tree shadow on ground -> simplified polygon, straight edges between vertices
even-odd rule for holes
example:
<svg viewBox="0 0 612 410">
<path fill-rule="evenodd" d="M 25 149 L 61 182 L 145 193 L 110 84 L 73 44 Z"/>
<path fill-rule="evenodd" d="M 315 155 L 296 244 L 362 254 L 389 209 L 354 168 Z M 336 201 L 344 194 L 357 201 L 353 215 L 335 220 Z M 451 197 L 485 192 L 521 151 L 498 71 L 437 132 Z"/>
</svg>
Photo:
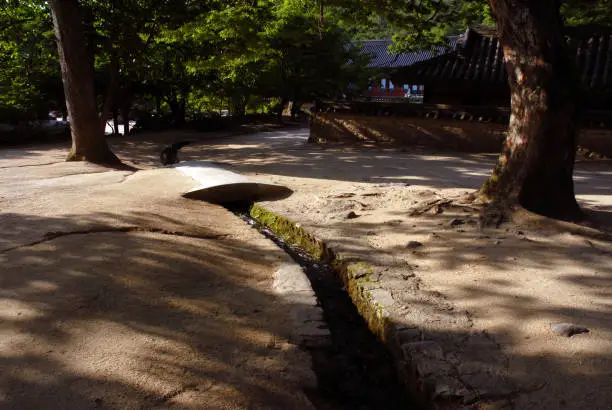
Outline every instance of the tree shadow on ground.
<svg viewBox="0 0 612 410">
<path fill-rule="evenodd" d="M 423 328 L 425 340 L 443 341 L 447 360 L 454 361 L 458 373 L 482 394 L 495 395 L 505 391 L 518 409 L 586 408 L 607 409 L 612 398 L 612 304 L 612 240 L 598 231 L 578 227 L 568 230 L 535 222 L 527 225 L 506 225 L 499 229 L 479 229 L 478 214 L 462 208 L 450 208 L 439 214 L 410 217 L 411 209 L 382 211 L 375 218 L 364 210 L 358 219 L 320 224 L 314 220 L 297 219 L 300 224 L 328 243 L 346 259 L 363 261 L 376 267 L 372 287 L 390 290 L 396 303 L 391 310 L 391 318 L 401 326 Z M 592 330 L 589 334 L 563 338 L 552 334 L 551 324 L 565 322 L 579 324 Z M 495 356 L 489 347 L 469 341 L 481 332 L 502 347 Z M 410 246 L 411 240 L 423 245 Z M 503 373 L 507 377 L 494 377 Z"/>
<path fill-rule="evenodd" d="M 251 173 L 262 173 L 281 176 L 375 183 L 393 183 L 427 185 L 436 188 L 461 188 L 478 189 L 489 175 L 498 157 L 498 153 L 486 153 L 472 154 L 438 151 L 422 148 L 406 147 L 401 149 L 393 148 L 357 148 L 308 144 L 308 128 L 291 128 L 283 130 L 246 135 L 237 135 L 233 132 L 216 132 L 204 133 L 185 131 L 146 132 L 127 137 L 110 137 L 109 142 L 115 153 L 128 164 L 143 169 L 160 167 L 159 155 L 164 147 L 176 141 L 189 140 L 195 143 L 182 149 L 179 155 L 182 160 L 200 160 L 217 162 L 238 172 Z M 9 149 L 0 152 L 0 169 L 63 161 L 70 146 L 64 143 Z M 605 181 L 612 176 L 612 160 L 577 161 L 574 177 L 578 195 L 606 195 L 610 191 Z"/>
<path fill-rule="evenodd" d="M 479 188 L 490 174 L 498 157 L 497 153 L 468 154 L 427 150 L 407 147 L 400 150 L 396 148 L 355 148 L 307 144 L 308 129 L 298 129 L 256 134 L 198 144 L 185 148 L 181 157 L 185 160 L 207 160 L 221 163 L 238 172 L 251 173 L 261 173 L 280 176 L 374 183 L 395 183 L 431 186 L 435 188 Z M 612 175 L 612 161 L 581 161 L 576 164 L 575 179 L 577 193 L 581 195 L 600 195 L 610 193 L 605 181 Z"/>
<path fill-rule="evenodd" d="M 0 367 L 0 406 L 4 408 L 151 408 L 175 405 L 184 408 L 225 408 L 230 405 L 246 408 L 292 408 L 301 400 L 293 393 L 301 381 L 290 365 L 303 358 L 288 343 L 290 326 L 286 313 L 288 306 L 274 294 L 262 291 L 271 280 L 270 268 L 278 259 L 261 246 L 236 238 L 202 239 L 146 232 L 115 232 L 109 228 L 108 232 L 73 234 L 0 253 L 0 291 L 3 316 Z M 82 222 L 71 218 L 44 218 L 28 215 L 12 215 L 13 226 L 3 226 L 4 230 L 18 229 L 19 225 L 60 226 L 67 232 L 83 230 Z M 91 214 L 88 223 L 104 227 L 107 215 Z"/>
<path fill-rule="evenodd" d="M 199 230 L 194 235 L 222 235 L 216 239 L 200 239 L 134 231 L 72 235 L 0 253 L 4 334 L 0 399 L 9 407 L 38 407 L 43 400 L 60 408 L 121 407 L 150 407 L 206 401 L 206 408 L 215 408 L 215 399 L 235 395 L 240 406 L 268 405 L 267 398 L 286 404 L 292 390 L 282 382 L 290 373 L 268 351 L 283 348 L 288 326 L 282 319 L 289 306 L 255 286 L 258 280 L 269 281 L 269 276 L 245 276 L 247 271 L 265 271 L 266 264 L 255 262 L 245 269 L 244 261 L 264 255 L 267 250 L 245 242 L 245 238 L 222 237 L 223 232 Z M 393 297 L 421 313 L 395 311 L 392 319 L 401 325 L 423 327 L 427 338 L 462 341 L 472 338 L 477 329 L 484 329 L 502 343 L 504 360 L 484 355 L 477 343 L 462 348 L 466 353 L 461 362 L 490 366 L 483 377 L 510 369 L 513 385 L 534 393 L 519 395 L 510 387 L 517 408 L 609 408 L 612 328 L 610 303 L 612 275 L 609 246 L 597 236 L 552 233 L 548 238 L 519 230 L 482 232 L 467 220 L 476 216 L 459 212 L 414 219 L 406 212 L 389 212 L 384 221 L 359 218 L 351 222 L 304 223 L 305 227 L 345 253 L 379 266 L 383 272 L 376 280 L 383 285 L 400 284 Z M 185 150 L 183 159 L 204 159 L 222 162 L 241 172 L 357 182 L 419 184 L 437 187 L 478 187 L 491 170 L 495 155 L 433 155 L 380 150 L 349 150 L 306 145 L 302 136 L 286 131 L 242 137 L 234 143 L 196 145 Z M 41 237 L 46 232 L 88 229 L 92 226 L 145 227 L 186 225 L 162 212 L 137 211 L 144 201 L 132 204 L 126 194 L 124 211 L 134 210 L 121 221 L 102 203 L 94 212 L 44 216 L 15 212 L 2 229 L 9 237 L 28 236 Z M 590 207 L 598 206 L 597 197 L 607 193 L 608 170 L 603 162 L 577 169 L 577 191 L 595 197 L 585 199 Z M 573 320 L 592 329 L 591 334 L 563 340 L 550 335 L 549 323 Z M 475 328 L 459 326 L 457 317 L 446 318 L 448 305 L 439 303 L 442 296 L 456 304 L 451 312 L 471 312 Z M 139 145 L 132 142 L 121 155 L 137 158 Z M 154 153 L 154 145 L 143 145 L 141 162 Z M 420 240 L 425 246 L 415 250 L 405 246 L 411 240 Z M 262 401 L 251 403 L 239 390 L 252 393 Z M 465 225 L 450 228 L 450 219 L 466 219 Z M 599 208 L 599 215 L 609 218 L 609 209 Z M 252 306 L 274 306 L 256 313 Z M 410 274 L 416 273 L 421 282 L 412 283 Z M 76 193 L 65 197 L 75 202 Z"/>
</svg>

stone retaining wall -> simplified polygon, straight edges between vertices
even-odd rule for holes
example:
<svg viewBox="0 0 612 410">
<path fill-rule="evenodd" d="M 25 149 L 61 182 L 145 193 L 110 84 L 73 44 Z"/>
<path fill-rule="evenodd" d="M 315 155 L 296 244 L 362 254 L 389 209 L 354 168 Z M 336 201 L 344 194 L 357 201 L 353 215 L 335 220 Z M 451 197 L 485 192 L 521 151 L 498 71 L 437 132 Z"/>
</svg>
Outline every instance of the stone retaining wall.
<svg viewBox="0 0 612 410">
<path fill-rule="evenodd" d="M 318 143 L 333 143 L 381 146 L 410 146 L 462 152 L 500 152 L 507 126 L 503 124 L 472 121 L 410 117 L 356 115 L 344 113 L 319 113 L 312 118 L 310 132 L 310 141 Z M 608 157 L 612 157 L 612 130 L 604 128 L 600 129 L 590 129 L 582 130 L 578 143 L 583 147 Z"/>
</svg>

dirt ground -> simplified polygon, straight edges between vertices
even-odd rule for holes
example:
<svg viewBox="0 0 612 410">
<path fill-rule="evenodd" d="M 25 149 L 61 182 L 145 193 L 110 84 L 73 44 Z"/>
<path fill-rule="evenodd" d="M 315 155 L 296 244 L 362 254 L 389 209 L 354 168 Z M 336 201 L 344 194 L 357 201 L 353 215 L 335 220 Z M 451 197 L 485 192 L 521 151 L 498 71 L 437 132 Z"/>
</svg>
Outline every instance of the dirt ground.
<svg viewBox="0 0 612 410">
<path fill-rule="evenodd" d="M 179 194 L 197 185 L 167 168 L 136 172 L 113 171 L 93 165 L 63 162 L 67 147 L 54 145 L 0 151 L 0 404 L 1 409 L 145 409 L 160 408 L 195 409 L 312 409 L 306 393 L 317 387 L 309 357 L 292 342 L 292 322 L 288 312 L 296 308 L 273 290 L 274 273 L 291 260 L 275 245 L 221 207 L 181 198 Z M 132 163 L 149 156 L 152 165 L 159 151 L 152 143 L 138 142 L 137 138 L 118 150 L 125 159 L 129 147 L 143 148 L 133 154 Z"/>
<path fill-rule="evenodd" d="M 185 160 L 210 160 L 252 177 L 289 186 L 296 192 L 286 200 L 263 204 L 269 209 L 291 218 L 344 254 L 382 268 L 375 285 L 388 295 L 392 319 L 403 326 L 423 328 L 426 337 L 449 341 L 446 346 L 470 345 L 457 353 L 450 347 L 443 356 L 477 393 L 486 398 L 505 397 L 514 409 L 612 409 L 612 242 L 604 232 L 612 219 L 612 164 L 608 161 L 578 162 L 575 178 L 579 202 L 603 224 L 600 230 L 551 223 L 534 217 L 494 230 L 480 230 L 476 210 L 468 206 L 433 209 L 416 217 L 410 212 L 433 200 L 458 197 L 479 187 L 494 165 L 495 154 L 462 154 L 325 147 L 307 144 L 308 130 L 296 129 L 224 139 L 206 139 L 185 148 L 180 157 Z M 50 397 L 56 389 L 69 389 L 76 398 L 95 401 L 97 387 L 113 392 L 127 403 L 166 403 L 166 398 L 190 398 L 210 389 L 215 374 L 230 378 L 234 358 L 230 353 L 213 363 L 199 362 L 230 339 L 216 315 L 205 328 L 192 324 L 193 316 L 206 317 L 218 309 L 235 319 L 235 330 L 251 334 L 239 347 L 253 350 L 253 359 L 240 364 L 256 371 L 266 360 L 260 349 L 276 334 L 283 341 L 282 305 L 270 311 L 260 325 L 241 318 L 249 312 L 233 312 L 230 298 L 210 299 L 211 292 L 191 285 L 203 279 L 191 273 L 189 282 L 177 282 L 172 266 L 181 261 L 197 269 L 213 269 L 196 252 L 208 239 L 185 237 L 167 245 L 165 233 L 186 226 L 206 227 L 206 235 L 228 235 L 208 249 L 209 258 L 222 258 L 224 271 L 208 276 L 211 287 L 222 285 L 253 298 L 253 304 L 269 305 L 270 296 L 257 284 L 266 282 L 265 275 L 241 276 L 237 261 L 223 255 L 249 241 L 230 225 L 210 230 L 209 218 L 221 218 L 220 211 L 193 212 L 187 202 L 180 202 L 181 212 L 176 213 L 176 186 L 149 179 L 140 176 L 89 169 L 87 180 L 73 175 L 84 171 L 59 163 L 65 152 L 61 146 L 4 151 L 0 158 L 2 224 L 4 232 L 0 240 L 3 267 L 26 259 L 35 268 L 32 274 L 12 275 L 3 285 L 5 315 L 2 361 L 13 369 L 0 378 L 4 400 L 14 394 Z M 117 227 L 143 226 L 156 227 L 156 232 L 98 233 L 118 240 L 114 248 L 95 245 L 111 262 L 100 267 L 109 289 L 99 296 L 99 275 L 92 276 L 74 248 L 89 248 L 87 236 L 74 235 L 27 247 L 51 231 L 82 230 L 101 225 Z M 199 136 L 165 133 L 113 140 L 114 149 L 125 161 L 142 168 L 155 168 L 160 144 Z M 590 333 L 564 338 L 552 333 L 550 325 L 567 321 L 590 328 Z M 91 338 L 109 331 L 121 341 L 114 345 L 83 345 L 83 334 L 92 331 Z M 247 378 L 246 385 L 285 397 L 287 389 L 272 386 L 284 379 L 282 371 L 263 387 Z M 174 314 L 155 319 L 144 312 L 154 311 L 161 303 Z M 152 276 L 130 275 L 130 267 L 145 264 Z M 42 278 L 51 266 L 62 275 L 52 280 Z M 85 363 L 66 353 L 74 349 L 89 358 Z M 122 263 L 116 253 L 128 248 L 129 264 Z M 261 252 L 258 241 L 245 250 L 249 256 Z M 192 246 L 192 261 L 175 249 Z M 59 247 L 64 250 L 61 261 L 48 256 Z M 248 270 L 257 272 L 270 262 L 256 262 Z M 191 373 L 199 366 L 210 367 L 212 373 Z M 90 252 L 91 263 L 103 263 L 95 253 Z M 116 357 L 122 361 L 106 363 L 102 357 Z M 195 381 L 179 384 L 185 373 Z M 208 331 L 214 332 L 213 342 L 206 343 Z M 118 289 L 121 297 L 104 297 Z M 14 171 L 16 167 L 27 171 L 28 177 Z M 82 313 L 73 306 L 89 305 Z M 61 301 L 53 296 L 67 290 Z M 93 372 L 93 364 L 107 370 Z M 110 316 L 98 312 L 121 311 Z"/>
<path fill-rule="evenodd" d="M 504 396 L 515 409 L 612 409 L 612 241 L 605 231 L 612 227 L 612 161 L 579 161 L 575 174 L 576 190 L 580 203 L 602 226 L 598 230 L 527 217 L 497 229 L 479 229 L 478 210 L 467 205 L 458 207 L 435 207 L 421 215 L 410 216 L 412 211 L 438 199 L 458 198 L 479 187 L 492 169 L 496 154 L 461 154 L 324 147 L 306 144 L 307 130 L 277 132 L 237 138 L 223 143 L 190 147 L 185 153 L 185 159 L 206 159 L 223 163 L 230 169 L 289 186 L 296 192 L 288 199 L 262 205 L 297 222 L 346 256 L 371 263 L 385 271 L 377 281 L 377 286 L 390 295 L 392 318 L 400 324 L 424 329 L 426 335 L 436 339 L 473 340 L 475 335 L 484 335 L 489 347 L 472 347 L 472 357 L 452 357 L 452 350 L 444 356 L 480 396 Z M 589 328 L 591 332 L 569 338 L 557 336 L 551 331 L 551 324 L 569 322 Z M 468 368 L 477 361 L 480 367 Z"/>
</svg>

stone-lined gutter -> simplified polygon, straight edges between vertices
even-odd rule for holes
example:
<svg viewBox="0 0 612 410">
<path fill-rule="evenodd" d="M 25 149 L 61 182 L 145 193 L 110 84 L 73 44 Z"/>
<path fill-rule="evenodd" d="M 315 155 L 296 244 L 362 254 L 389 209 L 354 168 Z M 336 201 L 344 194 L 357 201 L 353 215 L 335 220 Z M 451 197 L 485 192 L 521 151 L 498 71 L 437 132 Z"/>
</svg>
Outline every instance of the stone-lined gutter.
<svg viewBox="0 0 612 410">
<path fill-rule="evenodd" d="M 424 334 L 418 329 L 401 326 L 391 320 L 387 307 L 392 304 L 389 293 L 372 285 L 375 280 L 376 267 L 363 262 L 344 259 L 342 255 L 329 248 L 325 243 L 305 230 L 297 223 L 255 204 L 250 207 L 250 216 L 261 225 L 271 230 L 286 243 L 299 247 L 317 260 L 331 265 L 344 284 L 346 289 L 361 315 L 366 321 L 370 329 L 392 353 L 400 379 L 413 399 L 417 401 L 421 408 L 438 409 L 478 408 L 466 404 L 477 402 L 478 398 L 471 388 L 463 383 L 460 376 L 453 367 L 444 361 L 441 347 L 436 342 L 424 340 Z"/>
</svg>

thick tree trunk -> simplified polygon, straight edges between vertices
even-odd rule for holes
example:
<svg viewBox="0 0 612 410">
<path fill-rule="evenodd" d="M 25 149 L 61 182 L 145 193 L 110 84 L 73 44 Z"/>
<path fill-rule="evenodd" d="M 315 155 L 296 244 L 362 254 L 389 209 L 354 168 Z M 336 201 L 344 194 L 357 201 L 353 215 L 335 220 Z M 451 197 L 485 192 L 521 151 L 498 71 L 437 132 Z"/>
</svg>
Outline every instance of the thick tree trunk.
<svg viewBox="0 0 612 410">
<path fill-rule="evenodd" d="M 113 131 L 114 135 L 119 135 L 119 112 L 116 106 L 116 104 L 113 108 Z"/>
<path fill-rule="evenodd" d="M 130 96 L 130 98 L 129 99 L 125 93 L 124 96 L 123 105 L 121 110 L 124 128 L 123 136 L 128 136 L 130 131 L 130 110 L 132 101 Z"/>
<path fill-rule="evenodd" d="M 502 153 L 492 175 L 480 191 L 497 204 L 518 204 L 531 211 L 555 218 L 573 220 L 581 218 L 582 214 L 574 196 L 573 172 L 577 140 L 577 111 L 579 92 L 579 81 L 566 49 L 559 9 L 559 0 L 490 0 L 490 4 L 497 21 L 498 34 L 504 50 L 511 92 L 511 115 L 508 133 Z"/>
<path fill-rule="evenodd" d="M 232 116 L 238 119 L 244 118 L 246 111 L 246 107 L 248 98 L 238 95 L 231 98 L 231 112 Z"/>
<path fill-rule="evenodd" d="M 70 119 L 70 125 L 73 143 L 72 148 L 67 160 L 85 160 L 98 163 L 115 164 L 120 164 L 119 160 L 110 150 L 100 126 L 100 122 L 97 112 L 93 87 L 93 72 L 87 53 L 81 14 L 79 9 L 78 0 L 52 0 L 50 3 L 58 46 L 58 50 L 67 108 Z"/>
<path fill-rule="evenodd" d="M 170 107 L 172 113 L 172 117 L 176 125 L 181 125 L 185 123 L 186 113 L 186 106 L 184 101 L 174 100 L 170 100 L 168 103 Z"/>
</svg>

